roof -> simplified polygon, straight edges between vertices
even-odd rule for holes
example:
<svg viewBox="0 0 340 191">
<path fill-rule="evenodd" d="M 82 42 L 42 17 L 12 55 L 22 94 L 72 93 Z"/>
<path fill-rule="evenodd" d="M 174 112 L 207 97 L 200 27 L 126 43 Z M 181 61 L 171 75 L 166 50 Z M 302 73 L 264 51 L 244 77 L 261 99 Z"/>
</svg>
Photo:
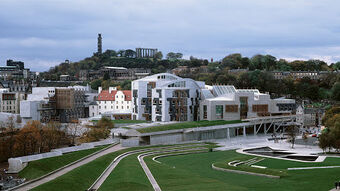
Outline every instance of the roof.
<svg viewBox="0 0 340 191">
<path fill-rule="evenodd" d="M 116 95 L 118 91 L 121 91 L 125 96 L 125 101 L 131 101 L 131 90 L 112 90 L 114 91 L 109 92 L 109 90 L 102 90 L 100 94 L 98 96 L 97 101 L 115 101 L 115 95 Z"/>
</svg>

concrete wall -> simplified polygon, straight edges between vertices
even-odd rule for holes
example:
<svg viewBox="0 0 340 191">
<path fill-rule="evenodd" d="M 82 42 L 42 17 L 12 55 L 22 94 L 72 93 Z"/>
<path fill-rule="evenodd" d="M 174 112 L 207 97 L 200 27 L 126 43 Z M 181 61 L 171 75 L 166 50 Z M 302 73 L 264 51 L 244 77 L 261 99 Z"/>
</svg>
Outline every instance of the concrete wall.
<svg viewBox="0 0 340 191">
<path fill-rule="evenodd" d="M 8 159 L 9 166 L 8 171 L 10 173 L 17 173 L 21 171 L 26 166 L 28 162 L 52 157 L 59 156 L 63 155 L 63 153 L 67 153 L 77 151 L 89 149 L 93 148 L 96 146 L 106 145 L 114 143 L 114 139 L 106 139 L 106 140 L 95 142 L 88 143 L 84 143 L 78 146 L 69 147 L 56 149 L 51 150 L 51 152 L 41 153 L 42 154 L 31 155 L 13 158 Z"/>
<path fill-rule="evenodd" d="M 121 143 L 123 147 L 135 147 L 139 146 L 139 139 L 137 138 L 131 138 L 129 139 L 121 139 L 120 142 Z"/>
<path fill-rule="evenodd" d="M 150 145 L 165 144 L 169 144 L 176 143 L 184 141 L 182 133 L 176 133 L 178 134 L 174 134 L 158 135 L 154 135 L 150 136 Z"/>
</svg>

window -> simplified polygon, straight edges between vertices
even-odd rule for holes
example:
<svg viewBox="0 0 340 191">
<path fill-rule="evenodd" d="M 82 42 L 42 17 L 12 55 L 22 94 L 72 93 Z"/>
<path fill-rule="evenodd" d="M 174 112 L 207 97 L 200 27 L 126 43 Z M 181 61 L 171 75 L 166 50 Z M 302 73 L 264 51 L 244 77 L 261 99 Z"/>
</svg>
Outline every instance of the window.
<svg viewBox="0 0 340 191">
<path fill-rule="evenodd" d="M 216 119 L 223 119 L 223 105 L 216 105 Z"/>
<path fill-rule="evenodd" d="M 124 109 L 124 106 L 122 106 L 122 109 Z"/>
<path fill-rule="evenodd" d="M 253 105 L 252 107 L 252 111 L 255 112 L 265 113 L 268 112 L 268 105 Z"/>
<path fill-rule="evenodd" d="M 225 105 L 225 112 L 238 112 L 238 105 Z"/>
<path fill-rule="evenodd" d="M 203 119 L 207 119 L 207 105 L 203 105 Z"/>
<path fill-rule="evenodd" d="M 116 109 L 118 109 L 118 106 L 116 106 Z"/>
<path fill-rule="evenodd" d="M 129 106 L 127 106 L 127 109 L 129 109 Z"/>
</svg>

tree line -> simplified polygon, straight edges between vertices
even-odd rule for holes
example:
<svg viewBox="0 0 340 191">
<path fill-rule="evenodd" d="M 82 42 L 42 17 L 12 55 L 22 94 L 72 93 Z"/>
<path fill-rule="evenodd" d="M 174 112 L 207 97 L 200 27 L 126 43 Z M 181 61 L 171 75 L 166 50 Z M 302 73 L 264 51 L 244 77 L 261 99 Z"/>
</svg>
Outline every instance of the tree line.
<svg viewBox="0 0 340 191">
<path fill-rule="evenodd" d="M 7 122 L 1 125 L 0 134 L 0 162 L 6 161 L 8 158 L 42 153 L 51 151 L 53 149 L 70 146 L 81 143 L 97 141 L 109 137 L 110 131 L 114 126 L 111 120 L 104 118 L 99 121 L 93 126 L 86 126 L 88 127 L 81 126 L 77 123 L 70 123 L 67 128 L 63 128 L 60 123 L 54 122 L 43 124 L 38 121 L 30 121 L 22 128 L 17 128 L 13 119 L 11 117 Z"/>
</svg>

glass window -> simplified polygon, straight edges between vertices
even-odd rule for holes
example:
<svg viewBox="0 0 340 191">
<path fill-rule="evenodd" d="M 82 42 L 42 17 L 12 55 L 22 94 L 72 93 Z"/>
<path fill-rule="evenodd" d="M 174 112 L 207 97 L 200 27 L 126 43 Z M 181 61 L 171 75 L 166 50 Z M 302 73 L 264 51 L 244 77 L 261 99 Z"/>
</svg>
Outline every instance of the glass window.
<svg viewBox="0 0 340 191">
<path fill-rule="evenodd" d="M 223 119 L 223 105 L 216 105 L 216 119 Z"/>
</svg>

